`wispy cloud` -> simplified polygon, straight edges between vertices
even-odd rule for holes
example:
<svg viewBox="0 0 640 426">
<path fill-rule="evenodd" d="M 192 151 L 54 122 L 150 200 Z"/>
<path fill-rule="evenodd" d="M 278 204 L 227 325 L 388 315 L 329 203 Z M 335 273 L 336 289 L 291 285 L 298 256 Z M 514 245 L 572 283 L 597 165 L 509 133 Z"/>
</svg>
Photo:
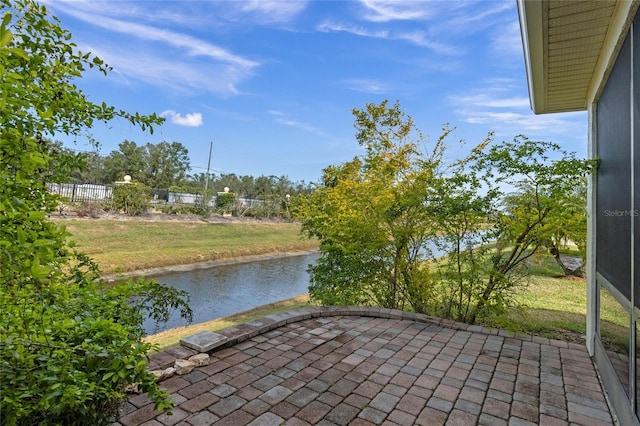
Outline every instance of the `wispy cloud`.
<svg viewBox="0 0 640 426">
<path fill-rule="evenodd" d="M 522 48 L 522 42 L 519 24 L 518 22 L 513 22 L 508 25 L 503 26 L 501 29 L 496 31 L 492 38 L 492 44 L 491 49 L 496 53 L 502 55 L 509 54 L 521 61 L 523 60 Z"/>
<path fill-rule="evenodd" d="M 141 39 L 158 42 L 180 49 L 186 54 L 190 56 L 201 56 L 206 57 L 237 66 L 249 69 L 259 65 L 256 62 L 231 53 L 225 49 L 189 35 L 176 32 L 169 30 L 122 20 L 88 14 L 78 10 L 69 9 L 68 13 L 76 18 L 101 28 Z"/>
<path fill-rule="evenodd" d="M 323 32 L 345 32 L 360 36 L 374 38 L 381 38 L 385 39 L 389 38 L 389 31 L 384 30 L 380 30 L 376 31 L 367 29 L 361 26 L 351 25 L 345 25 L 327 21 L 316 26 L 316 30 Z"/>
<path fill-rule="evenodd" d="M 424 31 L 402 32 L 395 32 L 388 30 L 376 30 L 368 29 L 362 26 L 345 24 L 341 24 L 329 21 L 326 21 L 316 26 L 316 30 L 322 32 L 345 32 L 364 37 L 391 40 L 402 40 L 418 46 L 429 48 L 437 53 L 446 54 L 456 54 L 460 51 L 453 46 L 448 45 L 444 43 L 438 42 L 430 39 Z"/>
<path fill-rule="evenodd" d="M 106 1 L 77 0 L 71 1 L 39 0 L 50 9 L 70 14 L 78 10 L 90 15 L 124 19 L 133 22 L 144 22 L 165 25 L 178 25 L 192 28 L 206 24 L 210 27 L 215 16 L 190 13 L 188 3 L 182 2 L 155 2 L 151 11 L 147 2 L 123 1 L 110 2 Z"/>
<path fill-rule="evenodd" d="M 204 63 L 186 58 L 176 62 L 175 58 L 156 55 L 151 52 L 137 52 L 129 50 L 122 50 L 118 46 L 104 45 L 99 49 L 88 46 L 88 49 L 114 67 L 114 71 L 129 86 L 133 85 L 132 80 L 144 83 L 151 86 L 185 95 L 200 93 L 212 93 L 225 97 L 238 94 L 237 85 L 248 77 L 247 73 L 227 64 L 211 63 Z M 217 78 L 210 78 L 213 74 Z"/>
<path fill-rule="evenodd" d="M 174 17 L 170 22 L 164 22 L 162 26 L 145 24 L 143 19 L 136 19 L 146 11 L 148 15 L 155 15 L 140 5 L 145 3 L 122 2 L 120 7 L 115 7 L 107 2 L 56 2 L 51 4 L 54 8 L 99 30 L 114 34 L 114 36 L 93 40 L 87 39 L 78 47 L 84 51 L 89 51 L 105 60 L 129 86 L 133 86 L 134 82 L 140 82 L 163 89 L 168 89 L 182 94 L 213 93 L 223 96 L 239 94 L 238 84 L 251 77 L 260 65 L 257 61 L 236 54 L 225 48 L 168 26 L 172 24 L 183 23 L 184 17 L 165 8 L 161 14 Z M 127 42 L 125 47 L 116 35 L 123 35 Z"/>
<path fill-rule="evenodd" d="M 254 22 L 259 23 L 280 23 L 290 21 L 306 8 L 308 2 L 300 0 L 296 1 L 282 1 L 252 0 L 250 1 L 235 2 L 241 11 L 246 14 L 250 14 L 253 18 Z M 229 2 L 230 7 L 234 2 Z"/>
<path fill-rule="evenodd" d="M 203 125 L 202 114 L 200 113 L 188 113 L 184 116 L 177 112 L 173 110 L 166 110 L 159 114 L 163 117 L 169 118 L 172 123 L 182 126 L 189 127 L 199 127 Z"/>
<path fill-rule="evenodd" d="M 394 38 L 408 41 L 413 44 L 431 49 L 432 50 L 437 53 L 449 55 L 456 55 L 462 53 L 462 49 L 458 47 L 444 43 L 432 40 L 425 31 L 416 30 L 416 31 L 397 34 Z"/>
<path fill-rule="evenodd" d="M 268 110 L 267 113 L 273 116 L 275 122 L 290 127 L 297 128 L 306 132 L 314 134 L 321 137 L 326 137 L 325 133 L 319 129 L 310 124 L 290 119 L 288 114 L 281 111 L 273 110 Z"/>
<path fill-rule="evenodd" d="M 425 19 L 431 17 L 433 13 L 431 9 L 435 2 L 387 0 L 361 0 L 360 3 L 364 8 L 363 19 L 374 22 L 385 22 L 397 20 L 410 20 Z"/>
<path fill-rule="evenodd" d="M 346 80 L 345 83 L 350 90 L 352 90 L 364 93 L 377 94 L 384 94 L 390 92 L 390 88 L 386 84 L 379 81 L 374 80 L 362 79 L 354 79 L 350 80 Z"/>
<path fill-rule="evenodd" d="M 489 2 L 481 0 L 473 2 L 465 2 L 457 3 L 453 17 L 456 23 L 463 28 L 468 27 L 476 27 L 474 29 L 485 28 L 496 23 L 495 17 L 501 20 L 502 13 L 508 10 L 515 10 L 516 6 L 515 2 L 503 1 L 497 1 Z M 479 8 L 472 7 L 475 5 L 481 6 Z"/>
<path fill-rule="evenodd" d="M 485 85 L 480 87 L 471 93 L 459 96 L 450 96 L 448 100 L 461 120 L 470 124 L 476 124 L 483 125 L 493 130 L 500 136 L 513 136 L 517 134 L 525 134 L 532 137 L 537 137 L 542 134 L 568 136 L 573 138 L 584 133 L 584 113 L 580 112 L 548 115 L 536 115 L 531 111 L 528 96 L 514 95 L 513 87 L 516 82 L 506 79 L 494 79 L 485 81 Z"/>
<path fill-rule="evenodd" d="M 464 105 L 472 105 L 476 107 L 508 108 L 528 108 L 530 104 L 528 97 L 520 97 L 498 98 L 487 93 L 480 93 L 472 96 L 464 96 L 456 98 L 456 103 Z"/>
</svg>

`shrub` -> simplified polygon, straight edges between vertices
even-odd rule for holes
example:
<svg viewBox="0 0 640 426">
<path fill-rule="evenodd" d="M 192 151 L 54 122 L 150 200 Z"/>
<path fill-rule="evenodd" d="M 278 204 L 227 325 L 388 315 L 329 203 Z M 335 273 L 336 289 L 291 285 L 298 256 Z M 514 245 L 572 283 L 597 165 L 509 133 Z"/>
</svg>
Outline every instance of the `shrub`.
<svg viewBox="0 0 640 426">
<path fill-rule="evenodd" d="M 151 347 L 142 341 L 142 318 L 147 315 L 162 321 L 177 307 L 188 320 L 190 313 L 184 294 L 149 280 L 139 280 L 111 288 L 101 280 L 98 268 L 87 256 L 74 252 L 68 245 L 68 235 L 63 228 L 48 220 L 47 215 L 55 211 L 58 200 L 47 191 L 46 182 L 64 182 L 82 161 L 81 156 L 55 149 L 55 144 L 45 137 L 61 133 L 80 137 L 95 122 L 120 118 L 145 130 L 163 122 L 156 115 L 146 116 L 119 111 L 109 105 L 91 103 L 75 84 L 85 70 L 95 68 L 106 74 L 109 69 L 100 59 L 76 51 L 70 35 L 44 7 L 30 0 L 0 0 L 2 7 L 0 26 L 0 121 L 0 307 L 0 422 L 4 425 L 105 425 L 111 423 L 126 395 L 126 387 L 137 382 L 159 409 L 169 409 L 172 403 L 147 370 L 147 352 Z"/>
<path fill-rule="evenodd" d="M 10 283 L 12 291 L 2 293 L 3 310 L 0 316 L 4 338 L 0 350 L 3 362 L 0 372 L 0 382 L 12 384 L 3 388 L 0 406 L 3 424 L 28 424 L 107 425 L 117 415 L 121 403 L 126 397 L 126 387 L 135 383 L 155 401 L 158 409 L 168 409 L 172 405 L 165 392 L 158 387 L 153 376 L 147 370 L 146 353 L 151 349 L 150 345 L 141 341 L 144 331 L 140 326 L 147 310 L 151 308 L 157 310 L 156 319 L 162 319 L 162 312 L 168 306 L 181 306 L 180 293 L 175 290 L 168 292 L 152 280 L 132 281 L 109 290 L 102 286 L 97 276 L 82 268 L 75 268 L 72 275 L 43 282 L 20 276 Z M 90 265 L 86 258 L 78 257 L 82 264 Z M 74 283 L 74 274 L 80 281 Z M 158 303 L 153 308 L 149 303 Z"/>
<path fill-rule="evenodd" d="M 216 198 L 216 207 L 220 210 L 225 213 L 231 212 L 234 208 L 235 200 L 236 198 L 234 193 L 225 192 L 223 193 L 219 193 Z"/>
<path fill-rule="evenodd" d="M 95 203 L 87 202 L 82 202 L 76 209 L 76 215 L 81 218 L 85 217 L 96 218 L 99 216 L 100 208 L 99 204 Z"/>
<path fill-rule="evenodd" d="M 112 208 L 113 210 L 122 212 L 127 215 L 135 216 L 143 214 L 147 211 L 150 206 L 150 188 L 140 183 L 130 183 L 115 186 L 113 190 L 112 201 Z"/>
</svg>

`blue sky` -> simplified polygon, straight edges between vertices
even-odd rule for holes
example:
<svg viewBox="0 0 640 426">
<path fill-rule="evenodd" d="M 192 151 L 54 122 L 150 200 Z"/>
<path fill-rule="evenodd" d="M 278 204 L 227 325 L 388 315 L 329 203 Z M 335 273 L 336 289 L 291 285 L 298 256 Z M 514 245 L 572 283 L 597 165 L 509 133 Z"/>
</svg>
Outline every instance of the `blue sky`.
<svg viewBox="0 0 640 426">
<path fill-rule="evenodd" d="M 81 51 L 95 53 L 115 69 L 107 76 L 89 71 L 78 84 L 94 102 L 106 102 L 129 111 L 161 114 L 168 119 L 153 135 L 139 131 L 122 120 L 91 129 L 106 156 L 127 138 L 139 144 L 179 141 L 189 150 L 193 174 L 206 171 L 210 142 L 214 143 L 211 169 L 216 173 L 287 176 L 294 181 L 316 182 L 327 165 L 343 163 L 364 152 L 355 141 L 352 110 L 369 102 L 396 101 L 432 141 L 440 135 L 443 122 L 457 128 L 449 142 L 451 156 L 464 150 L 458 142 L 461 138 L 473 146 L 494 130 L 497 140 L 509 140 L 522 133 L 531 139 L 553 141 L 586 157 L 587 117 L 585 112 L 535 116 L 530 110 L 515 0 L 443 1 L 183 1 L 52 1 L 44 2 L 70 32 Z M 77 150 L 89 150 L 91 146 L 80 140 L 64 142 Z"/>
</svg>

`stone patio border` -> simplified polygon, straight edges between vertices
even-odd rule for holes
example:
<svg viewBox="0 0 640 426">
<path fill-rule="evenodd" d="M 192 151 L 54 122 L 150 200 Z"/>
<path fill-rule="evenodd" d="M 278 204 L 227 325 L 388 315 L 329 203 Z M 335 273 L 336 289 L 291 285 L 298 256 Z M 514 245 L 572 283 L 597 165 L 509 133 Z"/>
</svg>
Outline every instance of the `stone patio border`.
<svg viewBox="0 0 640 426">
<path fill-rule="evenodd" d="M 174 365 L 176 359 L 186 359 L 198 353 L 210 353 L 227 348 L 290 323 L 296 322 L 312 318 L 336 316 L 356 316 L 415 321 L 423 323 L 429 323 L 452 329 L 515 338 L 525 341 L 565 348 L 574 346 L 582 349 L 585 345 L 518 333 L 514 333 L 503 329 L 477 325 L 473 325 L 426 315 L 385 308 L 354 306 L 336 306 L 326 307 L 308 307 L 269 315 L 256 320 L 234 326 L 212 333 L 217 341 L 212 349 L 201 352 L 186 345 L 182 345 L 168 348 L 158 353 L 150 355 L 149 369 L 152 370 L 169 368 Z M 200 332 L 182 339 L 189 341 Z M 206 342 L 200 341 L 203 347 L 207 346 Z"/>
</svg>

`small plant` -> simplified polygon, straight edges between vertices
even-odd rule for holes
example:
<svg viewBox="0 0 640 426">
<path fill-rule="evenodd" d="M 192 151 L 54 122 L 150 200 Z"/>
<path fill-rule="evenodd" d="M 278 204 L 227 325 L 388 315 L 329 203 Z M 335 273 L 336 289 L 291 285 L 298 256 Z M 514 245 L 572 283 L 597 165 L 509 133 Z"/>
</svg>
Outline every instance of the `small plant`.
<svg viewBox="0 0 640 426">
<path fill-rule="evenodd" d="M 219 193 L 216 199 L 216 207 L 224 213 L 230 213 L 234 208 L 236 198 L 234 193 L 228 192 Z"/>
<path fill-rule="evenodd" d="M 83 202 L 76 210 L 76 215 L 81 218 L 87 217 L 94 218 L 99 217 L 100 208 L 98 204 L 87 202 Z"/>
<path fill-rule="evenodd" d="M 147 211 L 150 205 L 150 188 L 142 184 L 136 183 L 117 185 L 113 190 L 112 201 L 112 210 L 120 211 L 127 215 L 135 216 L 143 214 Z"/>
</svg>

